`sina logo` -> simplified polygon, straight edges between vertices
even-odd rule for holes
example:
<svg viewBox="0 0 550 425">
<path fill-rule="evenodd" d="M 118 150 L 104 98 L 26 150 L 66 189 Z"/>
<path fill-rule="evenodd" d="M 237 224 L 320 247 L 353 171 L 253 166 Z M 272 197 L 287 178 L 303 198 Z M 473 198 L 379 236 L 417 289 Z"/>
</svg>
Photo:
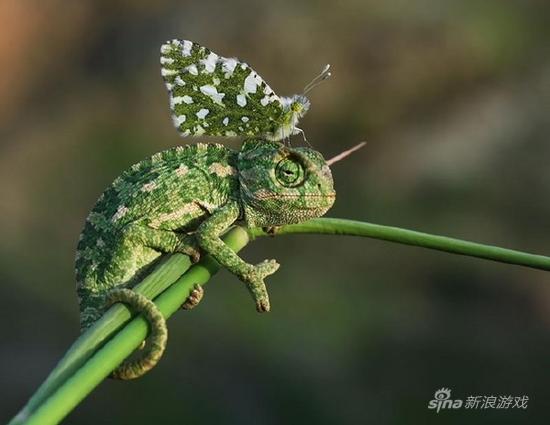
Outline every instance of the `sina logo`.
<svg viewBox="0 0 550 425">
<path fill-rule="evenodd" d="M 450 399 L 451 395 L 451 390 L 447 388 L 441 388 L 434 393 L 434 399 L 429 401 L 428 408 L 431 409 L 436 409 L 437 414 L 442 409 L 458 409 L 462 407 L 463 401 L 459 399 L 454 400 Z"/>
</svg>

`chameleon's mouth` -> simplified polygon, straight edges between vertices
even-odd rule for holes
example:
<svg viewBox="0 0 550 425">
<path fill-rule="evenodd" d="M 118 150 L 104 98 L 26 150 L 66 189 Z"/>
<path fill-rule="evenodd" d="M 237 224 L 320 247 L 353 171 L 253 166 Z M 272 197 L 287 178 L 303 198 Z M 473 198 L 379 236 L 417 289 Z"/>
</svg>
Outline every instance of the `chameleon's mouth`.
<svg viewBox="0 0 550 425">
<path fill-rule="evenodd" d="M 297 199 L 301 198 L 316 199 L 334 199 L 337 193 L 333 192 L 332 193 L 319 195 L 313 194 L 287 194 L 267 193 L 263 193 L 260 195 L 256 195 L 257 199 L 265 200 L 272 199 Z"/>
</svg>

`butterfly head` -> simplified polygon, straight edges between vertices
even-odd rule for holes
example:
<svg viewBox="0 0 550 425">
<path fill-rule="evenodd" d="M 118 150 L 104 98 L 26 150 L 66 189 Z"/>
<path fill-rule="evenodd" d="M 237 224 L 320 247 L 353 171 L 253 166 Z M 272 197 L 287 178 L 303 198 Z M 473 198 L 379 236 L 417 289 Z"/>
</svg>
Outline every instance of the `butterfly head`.
<svg viewBox="0 0 550 425">
<path fill-rule="evenodd" d="M 285 139 L 292 135 L 298 134 L 301 130 L 296 127 L 300 118 L 304 116 L 309 109 L 310 105 L 309 99 L 303 95 L 295 95 L 291 97 L 281 97 L 282 111 L 283 112 L 281 120 L 272 132 L 266 134 L 265 136 L 268 140 L 277 141 Z"/>
<path fill-rule="evenodd" d="M 310 106 L 310 101 L 306 96 L 302 95 L 295 95 L 290 98 L 288 109 L 296 116 L 296 120 L 300 118 L 305 115 L 305 113 L 309 110 Z"/>
<path fill-rule="evenodd" d="M 279 143 L 256 139 L 246 140 L 239 155 L 238 165 L 241 197 L 247 225 L 256 227 L 265 226 L 275 226 L 300 222 L 324 215 L 331 207 L 336 199 L 331 172 L 325 160 L 319 152 L 304 147 L 290 148 Z"/>
</svg>

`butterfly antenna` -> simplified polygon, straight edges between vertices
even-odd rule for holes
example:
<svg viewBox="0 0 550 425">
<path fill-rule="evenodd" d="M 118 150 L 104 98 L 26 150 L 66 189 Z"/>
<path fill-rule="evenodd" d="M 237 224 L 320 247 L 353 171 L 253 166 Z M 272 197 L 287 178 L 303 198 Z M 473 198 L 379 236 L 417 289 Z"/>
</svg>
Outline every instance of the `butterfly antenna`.
<svg viewBox="0 0 550 425">
<path fill-rule="evenodd" d="M 323 69 L 320 74 L 319 74 L 310 82 L 305 86 L 303 91 L 303 95 L 305 95 L 314 88 L 322 82 L 327 79 L 331 77 L 331 72 L 329 72 L 330 66 L 330 64 L 327 64 Z"/>
<path fill-rule="evenodd" d="M 330 159 L 326 161 L 327 165 L 330 166 L 335 163 L 343 159 L 359 149 L 366 145 L 366 142 L 361 142 L 353 147 L 345 151 L 344 151 Z"/>
</svg>

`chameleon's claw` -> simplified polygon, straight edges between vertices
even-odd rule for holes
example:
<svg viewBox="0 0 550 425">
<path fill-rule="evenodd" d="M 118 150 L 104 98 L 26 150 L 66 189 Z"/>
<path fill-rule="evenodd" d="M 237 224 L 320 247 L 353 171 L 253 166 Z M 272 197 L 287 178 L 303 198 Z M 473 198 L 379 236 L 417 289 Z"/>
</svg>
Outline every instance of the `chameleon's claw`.
<svg viewBox="0 0 550 425">
<path fill-rule="evenodd" d="M 177 247 L 176 251 L 187 255 L 191 258 L 192 263 L 196 263 L 200 260 L 201 256 L 201 252 L 199 247 L 193 235 L 183 234 L 185 235 L 179 235 L 180 242 L 178 247 Z"/>
<path fill-rule="evenodd" d="M 259 301 L 256 302 L 256 308 L 257 312 L 262 313 L 271 311 L 270 310 L 270 304 L 268 296 L 266 299 Z"/>
<path fill-rule="evenodd" d="M 204 295 L 204 290 L 201 285 L 195 284 L 193 289 L 190 294 L 186 300 L 182 305 L 181 308 L 186 310 L 190 310 L 197 306 L 200 302 L 202 299 Z"/>
<path fill-rule="evenodd" d="M 194 250 L 186 253 L 190 256 L 190 257 L 193 264 L 195 264 L 199 262 L 201 257 L 200 251 L 196 250 Z"/>
<path fill-rule="evenodd" d="M 261 229 L 267 234 L 270 236 L 275 236 L 276 233 L 280 226 L 266 226 Z"/>
<path fill-rule="evenodd" d="M 270 260 L 265 260 L 258 264 L 254 266 L 254 271 L 258 276 L 258 277 L 262 279 L 274 273 L 278 270 L 280 266 L 277 262 L 277 261 L 272 259 Z"/>
</svg>

